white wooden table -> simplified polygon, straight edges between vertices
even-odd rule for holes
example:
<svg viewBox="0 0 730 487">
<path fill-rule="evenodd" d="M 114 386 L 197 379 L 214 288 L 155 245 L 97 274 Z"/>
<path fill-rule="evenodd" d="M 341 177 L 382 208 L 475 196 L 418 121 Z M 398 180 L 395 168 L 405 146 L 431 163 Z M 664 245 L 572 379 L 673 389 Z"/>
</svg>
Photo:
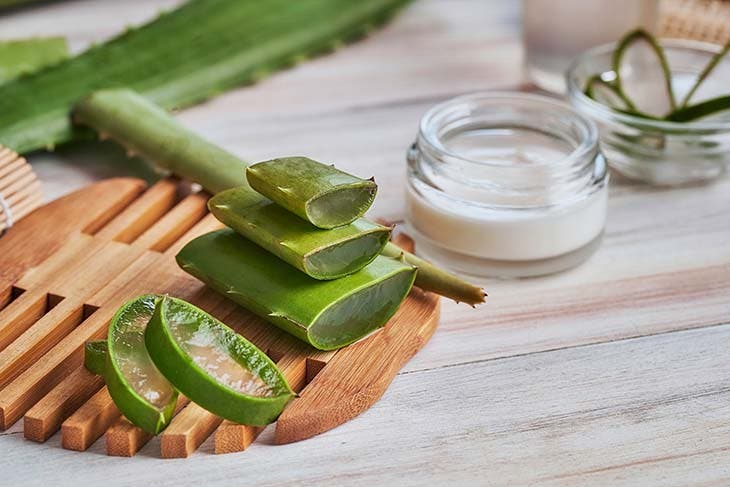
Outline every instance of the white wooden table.
<svg viewBox="0 0 730 487">
<path fill-rule="evenodd" d="M 586 265 L 551 278 L 488 282 L 489 304 L 476 310 L 444 302 L 442 322 L 431 343 L 410 362 L 381 401 L 354 421 L 306 442 L 275 447 L 269 431 L 245 453 L 217 456 L 208 445 L 186 460 L 157 459 L 159 445 L 152 441 L 133 459 L 105 457 L 101 440 L 86 454 L 62 450 L 58 434 L 43 445 L 24 440 L 20 423 L 0 434 L 0 485 L 420 485 L 640 485 L 645 486 L 730 485 L 730 179 L 703 187 L 663 190 L 635 184 L 613 175 L 609 218 L 604 245 Z M 419 116 L 432 104 L 460 92 L 515 86 L 522 82 L 518 2 L 491 0 L 419 0 L 384 30 L 365 41 L 276 76 L 254 87 L 234 91 L 179 115 L 183 122 L 246 159 L 255 160 L 286 154 L 304 154 L 340 165 L 363 176 L 375 175 L 382 188 L 372 214 L 396 220 L 402 217 L 405 149 L 414 136 Z M 139 23 L 176 0 L 137 0 L 124 2 L 76 1 L 45 5 L 0 18 L 0 37 L 67 34 L 74 51 L 113 34 L 128 23 Z M 91 149 L 78 146 L 31 158 L 51 199 L 93 180 L 115 174 L 148 174 L 138 162 L 127 160 L 110 144 Z"/>
</svg>

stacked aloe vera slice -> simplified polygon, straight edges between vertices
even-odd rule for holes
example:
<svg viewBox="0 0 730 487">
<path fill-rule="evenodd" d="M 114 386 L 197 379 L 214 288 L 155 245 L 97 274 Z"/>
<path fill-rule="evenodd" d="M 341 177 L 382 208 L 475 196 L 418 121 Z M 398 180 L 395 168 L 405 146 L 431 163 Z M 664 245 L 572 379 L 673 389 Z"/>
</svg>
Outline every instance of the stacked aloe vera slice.
<svg viewBox="0 0 730 487">
<path fill-rule="evenodd" d="M 178 263 L 186 271 L 266 320 L 319 349 L 328 350 L 348 345 L 382 326 L 395 313 L 414 283 L 417 268 L 401 260 L 381 255 L 392 230 L 361 217 L 373 202 L 377 188 L 372 180 L 361 179 L 305 157 L 291 157 L 262 162 L 245 168 L 248 184 L 219 193 L 208 202 L 211 212 L 229 228 L 204 235 L 188 243 L 177 256 Z"/>
</svg>

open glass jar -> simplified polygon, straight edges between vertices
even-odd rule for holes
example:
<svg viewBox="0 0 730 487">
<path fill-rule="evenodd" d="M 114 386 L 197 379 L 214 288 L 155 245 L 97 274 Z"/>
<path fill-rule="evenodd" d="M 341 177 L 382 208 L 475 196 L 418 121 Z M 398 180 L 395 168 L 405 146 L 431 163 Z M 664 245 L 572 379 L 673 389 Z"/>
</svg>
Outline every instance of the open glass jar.
<svg viewBox="0 0 730 487">
<path fill-rule="evenodd" d="M 408 169 L 406 218 L 409 231 L 416 240 L 418 254 L 463 274 L 484 277 L 524 277 L 552 273 L 575 266 L 591 255 L 600 244 L 605 224 L 608 176 L 605 162 L 598 149 L 598 137 L 595 125 L 565 104 L 547 97 L 518 93 L 477 93 L 456 98 L 435 106 L 422 118 L 417 139 L 408 152 Z"/>
</svg>

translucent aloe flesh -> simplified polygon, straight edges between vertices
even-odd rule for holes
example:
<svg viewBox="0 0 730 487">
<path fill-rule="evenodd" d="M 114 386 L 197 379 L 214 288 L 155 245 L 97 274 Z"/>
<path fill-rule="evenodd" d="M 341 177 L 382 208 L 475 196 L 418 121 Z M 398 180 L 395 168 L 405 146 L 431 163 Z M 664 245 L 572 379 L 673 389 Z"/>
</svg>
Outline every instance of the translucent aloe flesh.
<svg viewBox="0 0 730 487">
<path fill-rule="evenodd" d="M 65 39 L 61 37 L 49 37 L 45 38 L 35 38 L 6 41 L 0 41 L 0 84 L 7 82 L 22 75 L 26 75 L 39 69 L 60 62 L 68 56 L 68 49 Z"/>
<path fill-rule="evenodd" d="M 101 134 L 112 138 L 131 151 L 140 155 L 157 165 L 172 171 L 179 176 L 200 184 L 212 194 L 246 184 L 245 171 L 246 164 L 240 159 L 209 142 L 196 133 L 185 128 L 167 113 L 143 97 L 130 90 L 104 90 L 88 97 L 75 108 L 76 119 L 92 127 Z M 415 284 L 423 289 L 472 305 L 483 303 L 486 295 L 483 289 L 447 272 L 388 242 L 383 251 L 383 255 L 405 260 L 419 269 Z"/>
<path fill-rule="evenodd" d="M 145 346 L 145 330 L 155 310 L 159 297 L 154 295 L 145 295 L 128 302 L 120 308 L 112 320 L 108 335 L 108 351 L 105 378 L 109 393 L 119 409 L 129 421 L 151 434 L 157 434 L 167 426 L 172 418 L 177 401 L 178 392 L 157 368 L 149 355 Z"/>
<path fill-rule="evenodd" d="M 105 88 L 130 87 L 166 108 L 179 108 L 202 101 L 233 87 L 254 82 L 274 71 L 289 66 L 309 57 L 331 50 L 343 43 L 360 37 L 389 18 L 406 0 L 310 0 L 293 2 L 289 0 L 200 0 L 188 2 L 142 27 L 129 30 L 118 37 L 57 65 L 0 87 L 0 143 L 21 153 L 53 146 L 82 135 L 74 130 L 68 117 L 71 107 L 89 93 Z"/>
<path fill-rule="evenodd" d="M 244 424 L 261 426 L 274 422 L 294 394 L 276 365 L 260 350 L 240 335 L 207 313 L 184 301 L 164 296 L 159 302 L 145 333 L 146 346 L 157 367 L 174 386 L 197 404 L 209 411 L 228 420 Z"/>
<path fill-rule="evenodd" d="M 308 275 L 317 279 L 335 279 L 357 271 L 372 261 L 382 250 L 389 239 L 391 229 L 361 218 L 350 224 L 330 230 L 325 230 L 315 227 L 275 203 L 245 187 L 239 187 L 219 193 L 210 200 L 208 206 L 216 218 L 239 233 Z"/>
<path fill-rule="evenodd" d="M 328 229 L 348 224 L 360 217 L 369 209 L 376 195 L 377 187 L 373 180 L 361 179 L 330 166 L 305 157 L 285 157 L 257 163 L 247 167 L 246 176 L 251 187 L 274 202 L 305 220 L 318 227 Z"/>
<path fill-rule="evenodd" d="M 188 243 L 177 256 L 178 263 L 184 270 L 259 316 L 319 349 L 328 350 L 348 345 L 384 325 L 396 311 L 411 288 L 415 277 L 416 269 L 395 259 L 379 256 L 370 264 L 354 274 L 333 281 L 321 281 L 292 270 L 289 265 L 230 229 L 225 229 L 201 236 Z"/>
</svg>

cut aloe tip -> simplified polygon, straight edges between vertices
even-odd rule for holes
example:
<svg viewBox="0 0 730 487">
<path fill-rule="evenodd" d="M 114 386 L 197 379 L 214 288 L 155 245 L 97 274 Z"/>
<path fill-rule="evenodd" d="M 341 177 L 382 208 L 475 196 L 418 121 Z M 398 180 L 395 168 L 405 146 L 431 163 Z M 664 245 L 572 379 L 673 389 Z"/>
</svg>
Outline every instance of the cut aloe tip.
<svg viewBox="0 0 730 487">
<path fill-rule="evenodd" d="M 349 224 L 330 230 L 317 228 L 247 187 L 241 187 L 221 192 L 209 200 L 208 207 L 217 219 L 247 238 L 313 278 L 324 280 L 340 278 L 358 271 L 378 256 L 388 241 L 392 229 L 361 218 Z"/>
<path fill-rule="evenodd" d="M 182 269 L 201 280 L 214 289 L 266 320 L 319 349 L 328 350 L 339 348 L 354 342 L 383 326 L 396 311 L 407 295 L 414 281 L 416 269 L 395 259 L 379 256 L 360 271 L 337 280 L 323 281 L 314 279 L 298 271 L 265 250 L 229 229 L 223 229 L 198 237 L 187 244 L 176 257 Z"/>
<path fill-rule="evenodd" d="M 144 295 L 127 302 L 117 312 L 111 322 L 107 339 L 108 351 L 105 373 L 106 382 L 109 393 L 117 407 L 128 420 L 150 434 L 157 434 L 165 428 L 172 419 L 177 402 L 178 392 L 156 367 L 147 351 L 145 344 L 145 330 L 154 313 L 159 297 L 154 295 Z"/>
<path fill-rule="evenodd" d="M 145 333 L 146 346 L 157 367 L 174 386 L 194 402 L 209 411 L 228 420 L 247 425 L 263 426 L 276 420 L 294 394 L 278 368 L 264 353 L 243 337 L 204 311 L 184 301 L 164 296 L 159 302 Z"/>
<path fill-rule="evenodd" d="M 337 169 L 333 166 L 321 163 L 306 157 L 284 157 L 258 163 L 246 167 L 246 176 L 249 183 L 254 189 L 279 205 L 319 228 L 329 229 L 348 224 L 360 217 L 371 207 L 377 192 L 377 186 L 373 179 L 362 179 Z"/>
</svg>

